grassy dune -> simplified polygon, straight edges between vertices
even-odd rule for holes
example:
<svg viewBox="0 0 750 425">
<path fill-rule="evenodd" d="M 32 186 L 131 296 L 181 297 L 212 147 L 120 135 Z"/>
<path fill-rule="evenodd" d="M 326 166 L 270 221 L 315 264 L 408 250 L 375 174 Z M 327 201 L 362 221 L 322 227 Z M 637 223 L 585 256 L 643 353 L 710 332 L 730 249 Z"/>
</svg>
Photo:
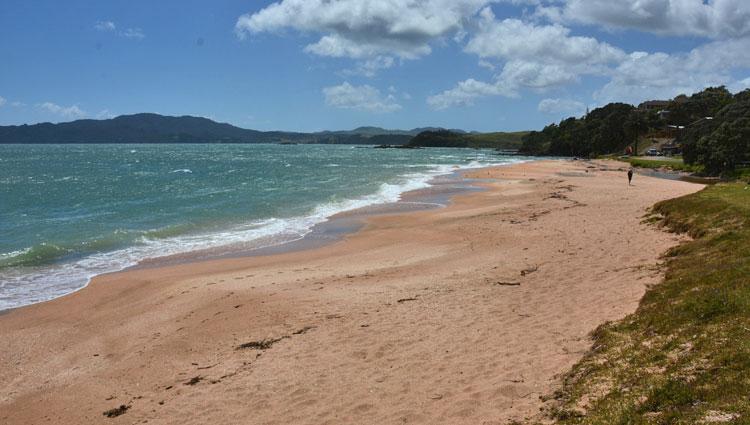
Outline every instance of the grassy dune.
<svg viewBox="0 0 750 425">
<path fill-rule="evenodd" d="M 594 334 L 595 345 L 588 355 L 565 377 L 563 389 L 550 397 L 554 399 L 548 413 L 561 424 L 645 424 L 750 423 L 750 264 L 750 187 L 744 183 L 728 183 L 709 187 L 695 194 L 657 204 L 649 220 L 666 226 L 673 231 L 687 233 L 695 239 L 672 250 L 666 257 L 666 281 L 648 290 L 636 313 L 619 322 L 602 325 Z"/>
</svg>

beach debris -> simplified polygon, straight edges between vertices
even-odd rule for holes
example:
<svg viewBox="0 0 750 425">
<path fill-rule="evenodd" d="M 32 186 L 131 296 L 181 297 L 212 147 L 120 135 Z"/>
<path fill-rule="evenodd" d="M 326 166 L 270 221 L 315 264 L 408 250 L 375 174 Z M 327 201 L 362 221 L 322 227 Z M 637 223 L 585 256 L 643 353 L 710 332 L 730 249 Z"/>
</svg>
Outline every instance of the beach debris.
<svg viewBox="0 0 750 425">
<path fill-rule="evenodd" d="M 306 326 L 292 333 L 294 335 L 300 335 L 305 333 L 315 328 L 315 326 Z"/>
<path fill-rule="evenodd" d="M 273 338 L 265 339 L 258 341 L 253 341 L 241 344 L 242 345 L 237 346 L 236 350 L 244 349 L 248 349 L 265 350 L 271 348 L 273 344 L 274 344 L 286 338 L 289 338 L 289 336 L 285 336 L 278 338 Z"/>
<path fill-rule="evenodd" d="M 117 417 L 125 413 L 132 406 L 125 405 L 123 404 L 118 407 L 110 409 L 104 412 L 103 411 L 103 415 L 109 418 L 112 418 Z"/>
<path fill-rule="evenodd" d="M 436 393 L 431 395 L 430 394 L 430 399 L 435 400 L 439 400 L 443 398 L 443 394 Z"/>
<path fill-rule="evenodd" d="M 525 269 L 520 272 L 521 276 L 525 276 L 527 275 L 535 272 L 538 271 L 539 267 L 540 266 L 536 265 Z"/>
<path fill-rule="evenodd" d="M 522 284 L 519 282 L 503 281 L 502 281 L 495 282 L 495 285 L 504 286 L 519 286 Z"/>
<path fill-rule="evenodd" d="M 548 214 L 552 212 L 549 210 L 543 210 L 541 211 L 532 213 L 530 217 L 529 216 L 529 221 L 535 221 L 540 217 Z"/>
<path fill-rule="evenodd" d="M 418 299 L 415 297 L 411 297 L 409 298 L 404 298 L 397 300 L 397 303 L 401 303 L 411 301 L 415 301 Z"/>
<path fill-rule="evenodd" d="M 186 385 L 191 386 L 195 385 L 204 379 L 200 376 L 195 376 L 183 384 Z"/>
<path fill-rule="evenodd" d="M 203 370 L 212 368 L 218 365 L 220 363 L 216 363 L 216 364 L 206 366 L 202 366 L 196 368 L 199 370 Z"/>
</svg>

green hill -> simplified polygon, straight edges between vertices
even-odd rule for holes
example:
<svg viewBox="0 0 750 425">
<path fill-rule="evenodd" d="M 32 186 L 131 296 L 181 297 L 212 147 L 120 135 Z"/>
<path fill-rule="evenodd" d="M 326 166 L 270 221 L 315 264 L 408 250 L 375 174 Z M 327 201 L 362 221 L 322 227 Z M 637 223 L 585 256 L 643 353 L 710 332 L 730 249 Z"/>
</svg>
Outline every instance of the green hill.
<svg viewBox="0 0 750 425">
<path fill-rule="evenodd" d="M 449 130 L 431 130 L 429 131 L 424 131 L 415 136 L 409 143 L 410 146 L 419 147 L 448 147 L 489 148 L 507 150 L 514 150 L 520 148 L 524 138 L 529 132 L 504 132 L 482 133 L 460 133 Z"/>
</svg>

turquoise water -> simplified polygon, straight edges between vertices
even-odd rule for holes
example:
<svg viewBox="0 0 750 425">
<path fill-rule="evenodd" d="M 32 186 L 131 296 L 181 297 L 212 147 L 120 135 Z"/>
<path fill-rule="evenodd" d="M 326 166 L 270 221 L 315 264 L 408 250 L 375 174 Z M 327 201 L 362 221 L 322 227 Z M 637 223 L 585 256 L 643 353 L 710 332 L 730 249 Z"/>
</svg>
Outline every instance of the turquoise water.
<svg viewBox="0 0 750 425">
<path fill-rule="evenodd" d="M 94 275 L 123 269 L 148 258 L 227 246 L 244 250 L 296 240 L 335 213 L 369 205 L 397 201 L 403 192 L 428 186 L 431 177 L 451 172 L 456 166 L 464 168 L 518 160 L 483 151 L 456 149 L 393 150 L 323 145 L 164 145 L 0 145 L 0 310 L 50 299 L 83 287 Z"/>
</svg>

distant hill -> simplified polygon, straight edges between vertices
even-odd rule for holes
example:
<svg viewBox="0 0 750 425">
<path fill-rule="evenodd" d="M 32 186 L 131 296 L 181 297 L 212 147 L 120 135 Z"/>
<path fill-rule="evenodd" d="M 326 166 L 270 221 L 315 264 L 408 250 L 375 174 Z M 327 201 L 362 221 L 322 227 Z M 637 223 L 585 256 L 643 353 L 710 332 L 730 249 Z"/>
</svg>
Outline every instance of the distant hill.
<svg viewBox="0 0 750 425">
<path fill-rule="evenodd" d="M 522 145 L 523 139 L 529 132 L 504 132 L 482 133 L 460 133 L 450 130 L 445 130 L 441 129 L 424 131 L 415 136 L 409 143 L 410 146 L 421 147 L 465 147 L 474 148 L 513 149 L 518 149 Z"/>
<path fill-rule="evenodd" d="M 326 131 L 311 133 L 272 131 L 261 131 L 241 128 L 225 123 L 220 123 L 206 118 L 190 116 L 167 116 L 151 113 L 140 113 L 101 120 L 85 119 L 62 123 L 43 123 L 30 125 L 0 126 L 0 144 L 16 143 L 33 144 L 56 143 L 254 143 L 347 144 L 404 145 L 410 142 L 414 136 L 427 132 L 447 131 L 473 140 L 471 146 L 478 146 L 482 144 L 494 146 L 492 142 L 484 143 L 482 138 L 495 139 L 490 134 L 467 133 L 462 130 L 445 130 L 433 127 L 417 128 L 409 130 L 394 130 L 377 127 L 360 127 L 352 130 L 340 131 Z"/>
<path fill-rule="evenodd" d="M 0 143 L 21 143 L 30 144 L 53 143 L 285 143 L 378 144 L 406 144 L 412 137 L 411 131 L 385 130 L 374 127 L 365 127 L 351 131 L 306 133 L 275 131 L 260 131 L 240 128 L 229 124 L 216 122 L 206 118 L 190 116 L 166 116 L 150 113 L 141 113 L 102 120 L 86 119 L 57 124 L 45 123 L 30 125 L 0 126 Z"/>
<path fill-rule="evenodd" d="M 224 123 L 218 123 L 206 118 L 187 116 L 174 117 L 148 113 L 125 115 L 111 119 L 101 120 L 88 119 L 56 124 L 48 123 L 14 126 L 0 126 L 0 143 L 196 143 L 203 142 L 226 143 L 252 143 L 278 141 L 298 138 L 296 133 L 264 132 L 243 129 Z"/>
</svg>

